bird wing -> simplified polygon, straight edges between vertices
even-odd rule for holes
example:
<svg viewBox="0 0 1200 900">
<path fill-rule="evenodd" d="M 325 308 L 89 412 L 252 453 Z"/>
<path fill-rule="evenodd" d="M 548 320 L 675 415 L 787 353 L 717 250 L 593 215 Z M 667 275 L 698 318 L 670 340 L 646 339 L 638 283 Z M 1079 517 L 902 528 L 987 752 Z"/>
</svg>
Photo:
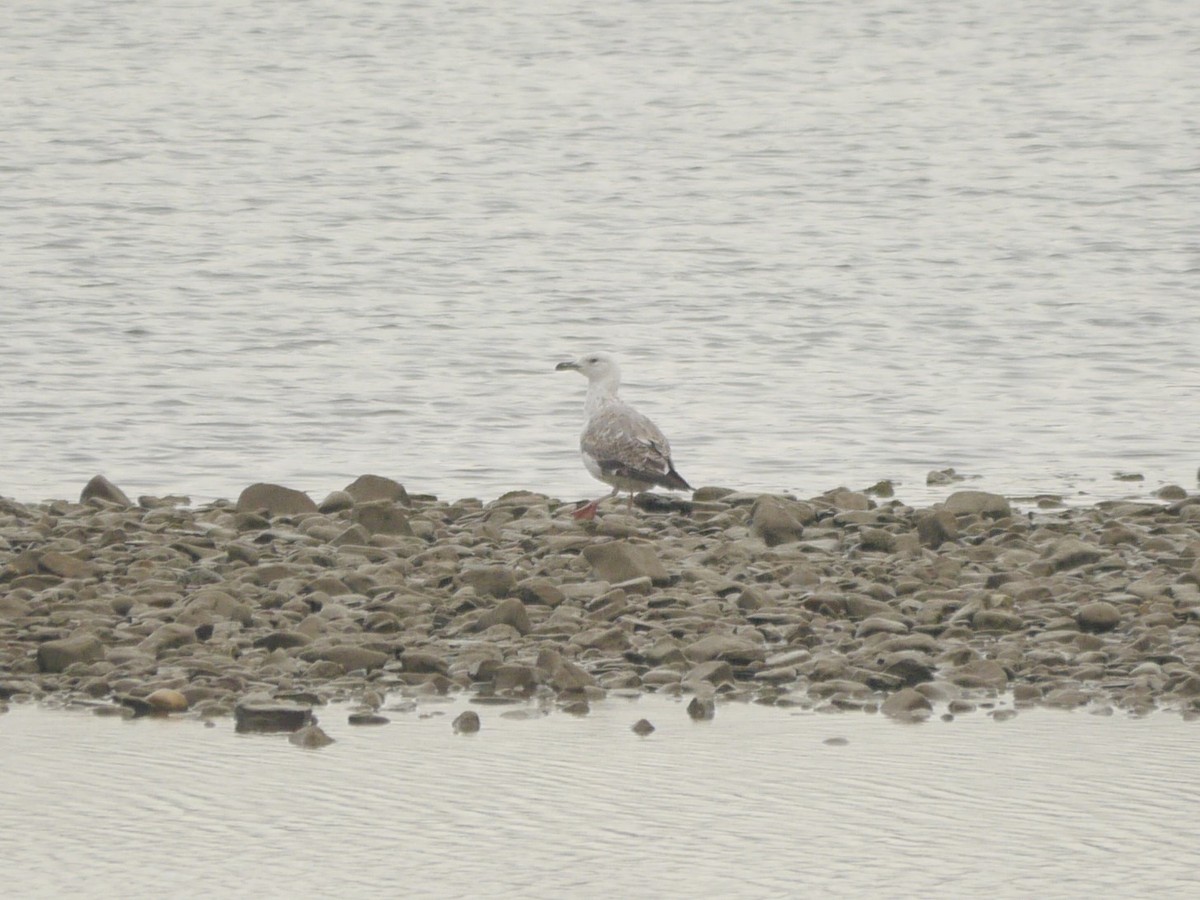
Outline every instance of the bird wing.
<svg viewBox="0 0 1200 900">
<path fill-rule="evenodd" d="M 618 401 L 606 404 L 590 419 L 581 438 L 581 450 L 593 458 L 604 472 L 649 483 L 669 486 L 673 471 L 668 440 L 652 421 L 628 405 Z"/>
</svg>

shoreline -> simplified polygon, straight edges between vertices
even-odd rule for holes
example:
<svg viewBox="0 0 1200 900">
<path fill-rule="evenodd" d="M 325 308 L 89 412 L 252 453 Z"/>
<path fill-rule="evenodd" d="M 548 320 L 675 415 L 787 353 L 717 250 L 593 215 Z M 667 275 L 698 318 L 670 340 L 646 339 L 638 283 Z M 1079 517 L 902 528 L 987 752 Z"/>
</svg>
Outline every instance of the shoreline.
<svg viewBox="0 0 1200 900">
<path fill-rule="evenodd" d="M 72 501 L 26 504 L 0 498 L 0 704 L 33 700 L 94 704 L 101 710 L 235 719 L 240 730 L 296 730 L 311 722 L 313 706 L 350 702 L 367 723 L 392 692 L 414 696 L 465 691 L 480 702 L 537 699 L 578 714 L 609 691 L 694 695 L 689 714 L 704 719 L 724 696 L 803 709 L 879 711 L 900 720 L 973 713 L 1007 694 L 1015 704 L 1143 714 L 1159 709 L 1200 717 L 1200 495 L 1177 488 L 1153 498 L 1017 510 L 1005 496 L 957 489 L 941 503 L 917 509 L 892 498 L 839 488 L 806 500 L 705 486 L 688 498 L 642 494 L 632 517 L 622 501 L 604 504 L 595 523 L 572 520 L 574 504 L 519 490 L 492 500 L 441 501 L 379 476 L 364 476 L 320 502 L 278 485 L 252 485 L 237 499 L 190 508 L 183 497 L 130 499 L 99 475 Z"/>
</svg>

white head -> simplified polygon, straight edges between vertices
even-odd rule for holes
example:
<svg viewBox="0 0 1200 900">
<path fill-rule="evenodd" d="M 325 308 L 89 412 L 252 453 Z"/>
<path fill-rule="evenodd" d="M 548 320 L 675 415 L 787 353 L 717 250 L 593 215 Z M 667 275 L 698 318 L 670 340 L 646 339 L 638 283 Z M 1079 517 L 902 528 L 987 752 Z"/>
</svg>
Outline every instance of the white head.
<svg viewBox="0 0 1200 900">
<path fill-rule="evenodd" d="M 620 383 L 620 371 L 615 359 L 609 354 L 602 352 L 590 352 L 575 360 L 559 363 L 556 367 L 556 371 L 571 370 L 581 372 L 589 381 L 589 385 L 605 388 L 615 393 Z"/>
</svg>

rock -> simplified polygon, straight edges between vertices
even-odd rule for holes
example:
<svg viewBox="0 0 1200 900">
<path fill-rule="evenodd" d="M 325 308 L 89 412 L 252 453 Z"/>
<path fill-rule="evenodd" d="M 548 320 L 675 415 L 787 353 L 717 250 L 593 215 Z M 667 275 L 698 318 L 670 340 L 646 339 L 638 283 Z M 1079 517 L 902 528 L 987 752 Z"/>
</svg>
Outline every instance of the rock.
<svg viewBox="0 0 1200 900">
<path fill-rule="evenodd" d="M 584 555 L 600 579 L 613 583 L 621 582 L 648 576 L 654 584 L 665 585 L 670 581 L 670 577 L 651 545 L 645 544 L 636 544 L 625 541 L 612 541 L 601 544 L 590 545 L 584 548 Z"/>
<path fill-rule="evenodd" d="M 397 503 L 387 500 L 382 500 L 356 504 L 352 514 L 353 521 L 371 534 L 412 536 L 414 534 L 407 514 Z"/>
<path fill-rule="evenodd" d="M 1000 664 L 993 660 L 977 660 L 965 664 L 954 669 L 948 674 L 948 680 L 957 685 L 970 688 L 989 688 L 999 691 L 1005 690 L 1008 683 L 1008 673 Z"/>
<path fill-rule="evenodd" d="M 976 610 L 971 616 L 971 626 L 978 631 L 1001 631 L 1008 632 L 1022 630 L 1025 626 L 1025 622 L 1020 616 L 1005 609 L 998 608 Z"/>
<path fill-rule="evenodd" d="M 86 484 L 81 493 L 80 503 L 85 504 L 89 499 L 96 498 L 125 507 L 130 507 L 134 505 L 123 491 L 102 475 L 96 475 Z"/>
<path fill-rule="evenodd" d="M 1155 496 L 1164 500 L 1173 501 L 1186 499 L 1188 495 L 1186 489 L 1178 485 L 1170 484 L 1162 487 L 1155 492 Z"/>
<path fill-rule="evenodd" d="M 329 737 L 318 725 L 313 724 L 302 728 L 289 735 L 288 739 L 290 743 L 306 749 L 318 749 L 329 745 L 335 742 L 333 738 Z"/>
<path fill-rule="evenodd" d="M 65 579 L 84 579 L 92 577 L 96 574 L 96 567 L 91 563 L 63 553 L 52 551 L 48 551 L 40 556 L 38 563 L 41 569 Z"/>
<path fill-rule="evenodd" d="M 377 713 L 366 711 L 351 713 L 348 717 L 348 724 L 355 726 L 376 726 L 389 724 L 390 720 L 387 717 Z"/>
<path fill-rule="evenodd" d="M 318 505 L 319 512 L 326 514 L 332 514 L 352 508 L 355 502 L 353 496 L 345 491 L 333 491 L 322 501 Z"/>
<path fill-rule="evenodd" d="M 490 610 L 486 610 L 475 623 L 475 630 L 482 631 L 498 624 L 509 625 L 522 635 L 528 634 L 532 629 L 532 625 L 525 607 L 521 601 L 515 598 L 509 598 L 502 601 Z"/>
<path fill-rule="evenodd" d="M 920 542 L 931 549 L 938 549 L 943 543 L 957 541 L 959 534 L 956 520 L 953 513 L 945 509 L 922 512 L 917 519 L 917 532 Z"/>
<path fill-rule="evenodd" d="M 695 666 L 683 677 L 682 682 L 685 687 L 694 689 L 705 683 L 714 686 L 734 683 L 735 679 L 733 669 L 728 662 L 721 660 L 713 660 L 706 662 L 702 662 Z"/>
<path fill-rule="evenodd" d="M 47 641 L 38 646 L 36 656 L 39 671 L 46 673 L 60 673 L 75 663 L 84 662 L 93 662 L 104 658 L 104 649 L 100 640 L 92 635 L 78 635 L 62 639 Z"/>
<path fill-rule="evenodd" d="M 860 547 L 863 551 L 891 553 L 896 550 L 896 536 L 886 530 L 875 528 L 865 528 L 860 533 Z"/>
<path fill-rule="evenodd" d="M 800 540 L 803 534 L 805 524 L 814 522 L 816 518 L 814 508 L 808 504 L 786 498 L 769 495 L 761 495 L 752 506 L 749 523 L 751 534 L 771 547 Z"/>
<path fill-rule="evenodd" d="M 516 585 L 516 594 L 525 604 L 538 604 L 552 607 L 556 607 L 564 601 L 565 597 L 563 591 L 549 580 L 542 577 L 532 577 L 523 580 Z"/>
<path fill-rule="evenodd" d="M 684 647 L 683 654 L 689 661 L 698 663 L 718 659 L 733 663 L 747 663 L 763 659 L 766 655 L 763 647 L 745 638 L 729 634 L 709 634 Z"/>
<path fill-rule="evenodd" d="M 313 723 L 311 707 L 298 704 L 274 702 L 247 701 L 240 701 L 235 707 L 235 730 L 239 733 L 251 733 L 293 732 Z"/>
<path fill-rule="evenodd" d="M 353 645 L 337 645 L 329 647 L 310 649 L 301 653 L 301 658 L 307 661 L 328 661 L 340 665 L 346 673 L 358 670 L 368 671 L 382 667 L 392 658 L 389 654 Z"/>
<path fill-rule="evenodd" d="M 446 674 L 450 671 L 447 662 L 440 656 L 432 652 L 417 650 L 405 650 L 400 655 L 400 659 L 404 672 L 427 674 Z"/>
<path fill-rule="evenodd" d="M 501 598 L 506 597 L 516 589 L 517 581 L 513 570 L 507 566 L 497 565 L 465 567 L 459 576 L 459 583 L 473 588 L 478 595 Z"/>
<path fill-rule="evenodd" d="M 189 707 L 189 703 L 185 695 L 179 691 L 171 689 L 160 689 L 153 692 L 144 698 L 151 710 L 158 713 L 165 714 L 175 712 L 185 712 Z"/>
<path fill-rule="evenodd" d="M 959 475 L 953 467 L 941 470 L 932 470 L 926 474 L 926 484 L 930 486 L 943 485 L 965 480 L 965 476 Z"/>
<path fill-rule="evenodd" d="M 1050 561 L 1055 571 L 1062 571 L 1093 563 L 1101 559 L 1105 553 L 1097 546 L 1074 538 L 1067 538 L 1058 542 L 1054 547 L 1050 557 Z"/>
<path fill-rule="evenodd" d="M 244 489 L 237 500 L 236 507 L 238 512 L 249 513 L 265 510 L 271 516 L 289 516 L 318 511 L 315 502 L 306 494 L 300 491 L 270 483 L 256 483 Z"/>
<path fill-rule="evenodd" d="M 918 719 L 926 717 L 932 711 L 932 706 L 928 698 L 913 688 L 905 688 L 889 696 L 880 709 L 887 716 L 897 719 Z"/>
<path fill-rule="evenodd" d="M 289 649 L 306 646 L 312 643 L 312 638 L 305 634 L 293 631 L 275 631 L 254 640 L 252 645 L 257 648 L 264 648 L 270 651 L 281 649 Z"/>
<path fill-rule="evenodd" d="M 349 494 L 356 503 L 365 503 L 382 500 L 392 502 L 398 502 L 406 506 L 411 505 L 411 501 L 407 492 L 403 485 L 392 479 L 382 476 L 366 474 L 359 477 L 344 489 L 345 493 Z"/>
<path fill-rule="evenodd" d="M 712 720 L 715 716 L 715 701 L 712 697 L 702 698 L 698 696 L 693 698 L 687 707 L 687 713 L 694 721 L 703 721 Z"/>
<path fill-rule="evenodd" d="M 530 666 L 517 664 L 499 665 L 495 670 L 492 677 L 493 686 L 498 693 L 507 694 L 527 694 L 532 692 L 536 686 L 537 672 Z"/>
<path fill-rule="evenodd" d="M 537 669 L 542 676 L 542 680 L 557 691 L 579 691 L 596 685 L 595 679 L 577 664 L 565 658 L 555 650 L 545 649 L 538 654 Z"/>
<path fill-rule="evenodd" d="M 1090 632 L 1105 632 L 1113 630 L 1120 624 L 1121 616 L 1119 609 L 1114 605 L 1105 601 L 1095 601 L 1080 608 L 1074 617 L 1082 630 Z"/>
<path fill-rule="evenodd" d="M 954 515 L 970 514 L 990 518 L 1001 518 L 1011 516 L 1012 512 L 1008 500 L 999 495 L 979 490 L 963 490 L 952 493 L 943 503 L 943 509 Z"/>
<path fill-rule="evenodd" d="M 657 729 L 646 719 L 644 718 L 637 721 L 631 728 L 632 731 L 640 736 L 646 736 L 652 733 Z"/>
<path fill-rule="evenodd" d="M 455 733 L 466 734 L 472 734 L 480 731 L 481 723 L 478 714 L 472 710 L 468 710 L 459 714 L 452 722 L 452 726 Z"/>
</svg>

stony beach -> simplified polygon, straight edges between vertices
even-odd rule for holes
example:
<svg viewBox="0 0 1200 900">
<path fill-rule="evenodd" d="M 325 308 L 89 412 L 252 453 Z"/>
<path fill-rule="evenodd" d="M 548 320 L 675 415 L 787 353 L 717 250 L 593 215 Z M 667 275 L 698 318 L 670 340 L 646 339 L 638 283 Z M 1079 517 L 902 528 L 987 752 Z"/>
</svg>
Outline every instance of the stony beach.
<svg viewBox="0 0 1200 900">
<path fill-rule="evenodd" d="M 311 746 L 322 742 L 311 711 L 329 702 L 350 703 L 356 724 L 379 724 L 425 697 L 466 691 L 481 715 L 456 719 L 456 732 L 485 728 L 489 705 L 514 703 L 581 714 L 605 694 L 649 691 L 684 695 L 693 718 L 710 718 L 728 698 L 821 711 L 874 711 L 903 720 L 974 714 L 1004 718 L 1032 705 L 1140 715 L 1159 709 L 1200 716 L 1200 496 L 1172 486 L 1151 497 L 1070 508 L 1053 498 L 1014 499 L 948 486 L 946 500 L 927 509 L 905 506 L 884 482 L 866 491 L 839 489 L 808 499 L 702 487 L 689 498 L 642 494 L 631 514 L 623 501 L 604 504 L 595 522 L 573 520 L 574 505 L 528 491 L 450 502 L 411 492 L 389 478 L 367 475 L 320 501 L 280 485 L 254 484 L 233 501 L 192 507 L 184 497 L 129 497 L 98 475 L 75 501 L 30 504 L 0 498 L 0 704 L 38 700 L 123 715 L 183 715 L 236 723 L 239 729 L 295 731 Z"/>
</svg>

